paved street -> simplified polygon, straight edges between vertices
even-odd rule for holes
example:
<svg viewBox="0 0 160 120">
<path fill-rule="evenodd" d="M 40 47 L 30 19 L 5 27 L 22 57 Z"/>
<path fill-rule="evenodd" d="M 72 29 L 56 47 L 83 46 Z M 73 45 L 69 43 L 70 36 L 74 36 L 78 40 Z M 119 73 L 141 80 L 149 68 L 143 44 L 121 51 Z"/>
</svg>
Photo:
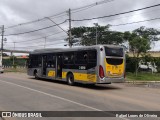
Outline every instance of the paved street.
<svg viewBox="0 0 160 120">
<path fill-rule="evenodd" d="M 132 87 L 124 84 L 120 84 L 102 85 L 93 86 L 78 84 L 75 86 L 69 86 L 63 82 L 44 80 L 36 80 L 32 77 L 30 77 L 23 73 L 5 73 L 0 75 L 0 111 L 160 111 L 160 89 L 151 88 L 145 87 Z"/>
</svg>

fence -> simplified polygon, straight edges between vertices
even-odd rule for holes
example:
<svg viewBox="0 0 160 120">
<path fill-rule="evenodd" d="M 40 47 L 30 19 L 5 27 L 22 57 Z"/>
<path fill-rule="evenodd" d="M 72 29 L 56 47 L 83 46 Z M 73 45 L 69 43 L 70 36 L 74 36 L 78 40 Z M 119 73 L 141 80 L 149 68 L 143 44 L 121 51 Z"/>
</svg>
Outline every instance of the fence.
<svg viewBox="0 0 160 120">
<path fill-rule="evenodd" d="M 27 71 L 27 67 L 25 66 L 3 66 L 4 70 L 4 72 L 21 72 L 26 73 Z"/>
</svg>

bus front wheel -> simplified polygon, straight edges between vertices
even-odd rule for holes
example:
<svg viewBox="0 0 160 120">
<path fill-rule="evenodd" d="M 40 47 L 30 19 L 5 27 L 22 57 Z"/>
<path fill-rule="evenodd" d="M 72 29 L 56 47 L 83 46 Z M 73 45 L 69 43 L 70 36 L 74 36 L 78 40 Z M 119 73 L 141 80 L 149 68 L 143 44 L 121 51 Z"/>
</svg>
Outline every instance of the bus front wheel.
<svg viewBox="0 0 160 120">
<path fill-rule="evenodd" d="M 74 84 L 74 77 L 72 73 L 69 73 L 67 76 L 67 81 L 68 85 L 69 85 L 73 86 Z"/>
</svg>

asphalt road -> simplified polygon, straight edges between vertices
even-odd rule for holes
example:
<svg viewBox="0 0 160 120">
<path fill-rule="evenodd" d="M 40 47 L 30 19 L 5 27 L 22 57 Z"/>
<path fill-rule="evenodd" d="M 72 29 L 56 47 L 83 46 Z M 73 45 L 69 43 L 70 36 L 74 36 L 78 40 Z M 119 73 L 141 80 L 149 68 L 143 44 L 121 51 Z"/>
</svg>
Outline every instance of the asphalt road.
<svg viewBox="0 0 160 120">
<path fill-rule="evenodd" d="M 63 82 L 47 80 L 36 80 L 32 77 L 30 77 L 23 73 L 5 73 L 0 75 L 0 111 L 160 111 L 160 89 L 151 88 L 145 87 L 132 87 L 125 84 L 98 85 L 94 86 L 79 84 L 75 86 L 70 86 Z M 52 118 L 44 118 L 47 119 L 54 119 Z M 100 118 L 105 120 L 107 118 Z M 80 119 L 78 118 L 71 118 L 74 119 Z M 118 119 L 116 118 L 109 118 L 112 119 Z M 64 118 L 67 119 L 72 119 L 70 118 Z M 13 118 L 15 120 L 18 118 Z"/>
</svg>

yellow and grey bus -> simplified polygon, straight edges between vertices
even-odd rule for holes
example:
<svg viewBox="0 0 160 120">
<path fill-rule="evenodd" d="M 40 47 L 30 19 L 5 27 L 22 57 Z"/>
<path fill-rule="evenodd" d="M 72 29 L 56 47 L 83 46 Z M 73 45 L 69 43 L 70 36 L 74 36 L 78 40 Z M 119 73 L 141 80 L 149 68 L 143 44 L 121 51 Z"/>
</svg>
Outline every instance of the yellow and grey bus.
<svg viewBox="0 0 160 120">
<path fill-rule="evenodd" d="M 74 48 L 56 49 L 44 49 L 34 50 L 34 51 L 30 53 L 29 57 L 28 66 L 28 75 L 33 76 L 35 76 L 36 79 L 40 78 L 44 78 L 54 80 L 59 80 L 66 81 L 69 85 L 73 85 L 76 82 L 90 84 L 108 84 L 116 82 L 123 82 L 125 77 L 125 53 L 123 47 L 119 46 L 111 45 L 96 45 L 94 46 L 78 47 Z"/>
</svg>

